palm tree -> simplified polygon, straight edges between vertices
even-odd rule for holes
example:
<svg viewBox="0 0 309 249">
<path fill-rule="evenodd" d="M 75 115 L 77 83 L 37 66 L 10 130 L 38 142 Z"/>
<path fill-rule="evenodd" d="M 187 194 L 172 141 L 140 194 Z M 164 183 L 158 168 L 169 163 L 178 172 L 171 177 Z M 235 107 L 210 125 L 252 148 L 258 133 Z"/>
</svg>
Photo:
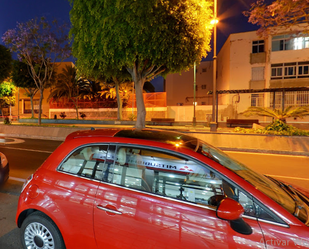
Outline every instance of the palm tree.
<svg viewBox="0 0 309 249">
<path fill-rule="evenodd" d="M 55 84 L 54 84 L 52 89 L 48 98 L 48 100 L 53 99 L 58 100 L 62 98 L 67 98 L 72 101 L 75 107 L 76 111 L 76 118 L 79 119 L 78 112 L 78 105 L 79 91 L 80 93 L 77 77 L 77 69 L 71 66 L 67 66 L 63 69 L 61 74 L 59 74 L 58 79 Z"/>
<path fill-rule="evenodd" d="M 100 97 L 102 92 L 102 89 L 106 88 L 105 84 L 98 81 L 87 79 L 81 77 L 81 78 L 78 79 L 79 91 L 80 97 L 84 99 L 94 99 Z"/>
<path fill-rule="evenodd" d="M 286 119 L 291 117 L 296 118 L 302 118 L 309 115 L 309 108 L 308 106 L 298 107 L 294 107 L 290 106 L 283 110 L 283 111 L 279 109 L 274 109 L 263 107 L 250 107 L 245 111 L 240 114 L 242 114 L 246 116 L 253 116 L 257 115 L 258 116 L 271 117 L 284 123 L 286 123 Z"/>
<path fill-rule="evenodd" d="M 131 92 L 132 94 L 132 82 L 126 81 L 120 82 L 117 78 L 113 77 L 113 81 L 115 85 L 114 87 L 110 87 L 102 92 L 101 96 L 104 96 L 104 94 L 106 98 L 117 99 L 118 112 L 117 113 L 117 120 L 122 120 L 122 109 L 123 101 L 128 99 L 130 94 Z"/>
</svg>

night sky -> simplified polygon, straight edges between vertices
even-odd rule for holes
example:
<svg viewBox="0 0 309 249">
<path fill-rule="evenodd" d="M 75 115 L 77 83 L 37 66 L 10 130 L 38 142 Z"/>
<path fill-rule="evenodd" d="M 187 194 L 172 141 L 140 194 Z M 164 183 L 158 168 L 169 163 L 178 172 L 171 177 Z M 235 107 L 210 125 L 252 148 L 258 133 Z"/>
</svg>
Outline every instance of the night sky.
<svg viewBox="0 0 309 249">
<path fill-rule="evenodd" d="M 17 22 L 25 22 L 31 19 L 44 16 L 49 20 L 57 19 L 61 21 L 69 22 L 69 12 L 71 8 L 69 1 L 65 0 L 0 0 L 0 33 L 1 37 L 8 29 L 15 29 Z M 218 52 L 230 34 L 248 31 L 257 30 L 257 26 L 248 23 L 248 19 L 241 13 L 246 10 L 249 10 L 251 3 L 256 2 L 253 0 L 218 0 L 218 16 L 219 22 L 217 32 L 217 48 Z M 212 60 L 212 52 L 204 59 L 207 60 Z M 156 91 L 161 91 L 161 88 L 156 87 Z M 2 39 L 0 39 L 0 44 L 3 44 Z"/>
</svg>

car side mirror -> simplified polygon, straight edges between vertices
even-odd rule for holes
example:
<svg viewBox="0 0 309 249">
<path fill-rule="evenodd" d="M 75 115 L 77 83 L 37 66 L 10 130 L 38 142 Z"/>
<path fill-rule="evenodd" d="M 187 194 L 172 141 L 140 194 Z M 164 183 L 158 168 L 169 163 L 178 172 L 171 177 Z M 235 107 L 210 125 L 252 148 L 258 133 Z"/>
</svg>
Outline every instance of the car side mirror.
<svg viewBox="0 0 309 249">
<path fill-rule="evenodd" d="M 232 229 L 237 232 L 243 234 L 248 235 L 252 234 L 252 229 L 242 218 L 243 212 L 244 214 L 244 209 L 241 205 L 241 204 L 234 200 L 230 198 L 224 198 L 220 203 L 217 208 L 216 213 L 218 218 L 229 221 Z"/>
</svg>

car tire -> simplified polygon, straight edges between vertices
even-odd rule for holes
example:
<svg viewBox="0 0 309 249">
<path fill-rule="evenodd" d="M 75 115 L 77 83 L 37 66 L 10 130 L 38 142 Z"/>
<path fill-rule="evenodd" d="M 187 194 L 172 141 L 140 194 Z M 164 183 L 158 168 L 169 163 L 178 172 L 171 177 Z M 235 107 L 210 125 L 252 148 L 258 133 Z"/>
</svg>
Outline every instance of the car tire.
<svg viewBox="0 0 309 249">
<path fill-rule="evenodd" d="M 43 214 L 39 212 L 34 212 L 25 219 L 21 226 L 20 234 L 22 245 L 24 249 L 34 249 L 38 248 L 51 249 L 65 249 L 65 245 L 63 239 L 59 230 L 55 224 L 50 218 Z"/>
</svg>

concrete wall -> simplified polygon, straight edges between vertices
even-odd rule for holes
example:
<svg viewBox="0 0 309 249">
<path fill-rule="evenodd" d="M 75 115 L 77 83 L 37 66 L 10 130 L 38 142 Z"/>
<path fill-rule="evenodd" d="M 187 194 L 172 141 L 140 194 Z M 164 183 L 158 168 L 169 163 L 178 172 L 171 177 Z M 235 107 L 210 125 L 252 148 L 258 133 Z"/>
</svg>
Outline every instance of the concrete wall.
<svg viewBox="0 0 309 249">
<path fill-rule="evenodd" d="M 185 128 L 184 132 L 207 142 L 208 143 L 225 150 L 235 150 L 253 152 L 282 153 L 280 154 L 295 154 L 309 156 L 309 137 L 293 136 L 294 137 L 284 136 L 257 135 L 230 133 L 216 133 L 189 131 Z M 0 130 L 1 136 L 7 137 L 32 138 L 63 141 L 67 135 L 75 131 L 89 129 L 91 128 L 47 127 L 25 126 L 13 125 L 0 125 Z M 116 128 L 116 125 L 112 126 Z"/>
</svg>

